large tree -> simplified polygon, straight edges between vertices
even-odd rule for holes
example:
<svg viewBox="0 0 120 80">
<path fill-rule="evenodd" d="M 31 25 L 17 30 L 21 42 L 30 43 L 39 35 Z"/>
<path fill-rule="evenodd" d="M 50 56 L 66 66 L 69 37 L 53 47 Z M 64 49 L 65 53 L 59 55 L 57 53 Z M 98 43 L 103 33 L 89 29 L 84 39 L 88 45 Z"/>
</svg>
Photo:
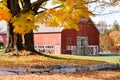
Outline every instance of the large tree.
<svg viewBox="0 0 120 80">
<path fill-rule="evenodd" d="M 110 5 L 114 6 L 118 4 L 119 2 L 119 0 L 112 0 L 108 1 L 102 0 L 2 0 L 0 4 L 0 15 L 0 19 L 4 19 L 4 20 L 8 21 L 7 36 L 7 46 L 5 50 L 5 52 L 7 52 L 14 49 L 14 50 L 19 51 L 23 49 L 22 45 L 22 41 L 23 41 L 22 35 L 24 35 L 25 49 L 29 51 L 34 52 L 34 41 L 33 30 L 36 30 L 38 26 L 35 24 L 39 23 L 44 24 L 48 26 L 63 26 L 68 29 L 69 28 L 75 28 L 76 30 L 80 29 L 78 28 L 78 24 L 80 20 L 80 18 L 89 18 L 90 15 L 93 15 L 91 10 L 90 12 L 88 8 L 89 7 L 95 3 L 100 3 L 99 6 L 103 6 L 102 7 Z M 52 8 L 46 8 L 46 6 L 48 1 L 51 1 L 55 6 Z"/>
</svg>

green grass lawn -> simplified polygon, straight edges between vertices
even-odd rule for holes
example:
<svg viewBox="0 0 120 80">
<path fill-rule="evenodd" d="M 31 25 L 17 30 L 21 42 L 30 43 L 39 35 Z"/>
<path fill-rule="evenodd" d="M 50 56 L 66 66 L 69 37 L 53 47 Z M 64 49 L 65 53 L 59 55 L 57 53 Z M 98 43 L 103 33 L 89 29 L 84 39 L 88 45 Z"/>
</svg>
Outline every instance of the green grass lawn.
<svg viewBox="0 0 120 80">
<path fill-rule="evenodd" d="M 119 63 L 120 65 L 120 56 L 116 56 L 112 55 L 114 56 L 108 55 L 101 55 L 91 56 L 87 56 L 73 55 L 65 55 L 67 54 L 57 55 L 51 54 L 48 56 L 52 56 L 60 58 L 72 59 L 76 59 L 89 60 L 102 61 L 113 63 Z M 47 55 L 48 55 L 48 54 L 47 53 Z"/>
</svg>

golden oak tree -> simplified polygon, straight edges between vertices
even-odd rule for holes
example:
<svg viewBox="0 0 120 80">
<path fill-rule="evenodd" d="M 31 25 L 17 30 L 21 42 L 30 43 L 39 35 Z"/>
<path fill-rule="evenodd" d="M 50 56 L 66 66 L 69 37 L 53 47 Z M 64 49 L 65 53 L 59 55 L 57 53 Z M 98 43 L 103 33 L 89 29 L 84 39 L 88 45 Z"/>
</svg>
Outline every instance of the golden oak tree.
<svg viewBox="0 0 120 80">
<path fill-rule="evenodd" d="M 119 1 L 120 0 L 112 0 L 108 1 L 102 0 L 2 0 L 0 3 L 0 20 L 3 20 L 1 19 L 8 21 L 9 27 L 8 25 L 7 38 L 7 47 L 5 51 L 6 52 L 10 51 L 12 49 L 18 50 L 22 50 L 22 45 L 21 47 L 22 41 L 22 34 L 24 35 L 24 39 L 26 47 L 27 47 L 26 50 L 34 52 L 35 51 L 34 48 L 33 31 L 33 30 L 37 30 L 38 25 L 34 25 L 39 22 L 39 23 L 44 24 L 48 26 L 53 26 L 55 27 L 60 26 L 64 27 L 68 29 L 74 28 L 74 29 L 78 30 L 78 24 L 80 20 L 80 18 L 89 18 L 90 15 L 93 15 L 91 11 L 89 11 L 88 4 L 95 3 L 100 3 L 100 6 L 107 6 L 105 5 L 113 6 L 118 5 Z M 48 1 L 51 1 L 53 5 L 57 5 L 55 7 L 49 8 L 44 7 L 46 6 Z"/>
</svg>

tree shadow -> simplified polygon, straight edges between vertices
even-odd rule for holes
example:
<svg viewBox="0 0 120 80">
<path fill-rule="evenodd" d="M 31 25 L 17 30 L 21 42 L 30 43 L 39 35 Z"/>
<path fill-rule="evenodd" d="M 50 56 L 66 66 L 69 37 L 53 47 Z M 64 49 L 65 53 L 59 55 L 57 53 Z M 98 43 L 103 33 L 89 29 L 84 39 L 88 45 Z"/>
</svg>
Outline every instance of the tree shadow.
<svg viewBox="0 0 120 80">
<path fill-rule="evenodd" d="M 44 56 L 44 57 L 56 59 L 65 60 L 76 60 L 74 59 L 66 58 L 55 56 L 50 55 L 48 54 L 44 54 L 42 53 L 38 55 L 43 56 Z"/>
<path fill-rule="evenodd" d="M 98 54 L 98 56 L 120 56 L 120 54 L 111 54 L 107 53 L 109 54 Z"/>
</svg>

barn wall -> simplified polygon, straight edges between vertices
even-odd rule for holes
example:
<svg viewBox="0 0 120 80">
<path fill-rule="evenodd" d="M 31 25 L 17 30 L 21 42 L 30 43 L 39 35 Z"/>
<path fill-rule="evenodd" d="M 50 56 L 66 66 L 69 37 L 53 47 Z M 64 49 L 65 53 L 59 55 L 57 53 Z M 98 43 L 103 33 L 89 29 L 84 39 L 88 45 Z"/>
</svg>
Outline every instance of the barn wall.
<svg viewBox="0 0 120 80">
<path fill-rule="evenodd" d="M 82 23 L 79 24 L 80 28 L 80 31 L 77 32 L 77 35 L 80 36 L 87 36 L 88 37 L 88 41 L 89 45 L 98 45 L 99 47 L 99 33 L 95 26 L 92 22 L 93 21 L 89 21 L 88 24 Z"/>
<path fill-rule="evenodd" d="M 40 51 L 40 48 L 45 50 L 46 51 L 51 52 L 49 53 L 53 53 L 60 54 L 61 52 L 61 33 L 36 33 L 38 34 L 34 34 L 34 42 L 36 47 L 39 48 Z M 44 48 L 41 47 L 45 46 L 44 47 Z"/>
<path fill-rule="evenodd" d="M 76 49 L 77 44 L 76 40 L 77 42 L 76 38 L 79 37 L 88 37 L 88 45 L 97 46 L 99 47 L 99 33 L 92 21 L 91 20 L 87 23 L 89 24 L 84 23 L 80 23 L 79 26 L 80 27 L 79 31 L 75 31 L 74 29 L 63 30 L 62 35 L 62 53 L 66 53 L 71 54 L 73 53 L 73 50 L 67 50 L 67 46 L 71 46 L 74 47 L 74 45 Z M 71 39 L 71 40 L 68 39 L 72 38 Z"/>
<path fill-rule="evenodd" d="M 4 44 L 4 48 L 6 45 L 6 34 L 0 34 L 0 42 L 3 42 Z"/>
<path fill-rule="evenodd" d="M 69 29 L 67 30 L 63 30 L 62 35 L 62 53 L 66 53 L 64 54 L 68 53 L 66 54 L 71 54 L 72 52 L 73 47 L 76 48 L 76 31 L 73 29 Z"/>
</svg>

